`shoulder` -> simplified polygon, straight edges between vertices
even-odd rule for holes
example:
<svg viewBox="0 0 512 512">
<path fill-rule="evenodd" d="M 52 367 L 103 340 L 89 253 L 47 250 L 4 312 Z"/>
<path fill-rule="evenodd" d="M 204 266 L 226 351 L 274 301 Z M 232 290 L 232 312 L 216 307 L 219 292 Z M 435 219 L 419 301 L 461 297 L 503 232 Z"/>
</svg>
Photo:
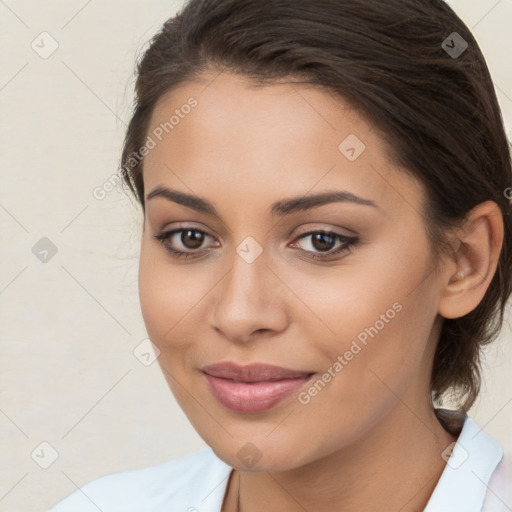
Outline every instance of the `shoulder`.
<svg viewBox="0 0 512 512">
<path fill-rule="evenodd" d="M 232 468 L 217 457 L 210 447 L 158 465 L 103 476 L 86 484 L 50 509 L 49 512 L 89 512 L 101 510 L 105 512 L 128 512 L 176 510 L 190 511 L 212 509 L 219 510 L 227 484 L 227 480 Z"/>
</svg>

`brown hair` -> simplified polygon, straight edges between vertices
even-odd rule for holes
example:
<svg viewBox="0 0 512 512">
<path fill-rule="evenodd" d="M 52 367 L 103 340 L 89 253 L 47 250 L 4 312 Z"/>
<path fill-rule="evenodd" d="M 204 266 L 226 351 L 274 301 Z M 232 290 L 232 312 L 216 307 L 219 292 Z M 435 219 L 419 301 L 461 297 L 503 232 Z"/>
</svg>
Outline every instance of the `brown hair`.
<svg viewBox="0 0 512 512">
<path fill-rule="evenodd" d="M 443 320 L 433 365 L 431 381 L 431 400 L 440 402 L 450 393 L 464 411 L 469 409 L 477 397 L 480 387 L 480 349 L 499 335 L 507 300 L 512 290 L 512 242 L 511 205 L 506 195 L 512 184 L 510 150 L 492 80 L 479 46 L 468 28 L 443 0 L 189 0 L 175 16 L 167 20 L 151 41 L 137 64 L 134 112 L 127 129 L 121 160 L 123 179 L 144 209 L 143 160 L 132 158 L 146 142 L 149 121 L 157 100 L 185 81 L 201 80 L 204 71 L 226 71 L 248 77 L 255 84 L 269 84 L 280 79 L 324 87 L 348 102 L 379 129 L 388 146 L 390 160 L 403 168 L 424 185 L 428 199 L 422 211 L 436 269 L 441 255 L 449 253 L 448 229 L 458 225 L 473 207 L 489 199 L 496 202 L 504 218 L 505 237 L 496 272 L 483 299 L 475 309 L 463 317 Z"/>
</svg>

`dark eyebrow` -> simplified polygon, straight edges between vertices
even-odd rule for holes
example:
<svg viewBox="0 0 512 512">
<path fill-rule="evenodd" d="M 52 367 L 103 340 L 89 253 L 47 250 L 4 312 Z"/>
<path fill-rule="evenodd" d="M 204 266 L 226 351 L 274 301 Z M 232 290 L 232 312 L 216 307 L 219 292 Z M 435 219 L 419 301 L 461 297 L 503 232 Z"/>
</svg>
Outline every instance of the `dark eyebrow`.
<svg viewBox="0 0 512 512">
<path fill-rule="evenodd" d="M 320 193 L 315 195 L 301 196 L 277 202 L 273 204 L 271 208 L 272 214 L 281 216 L 290 214 L 299 211 L 304 211 L 316 207 L 335 202 L 346 202 L 378 208 L 377 204 L 372 200 L 362 198 L 348 191 L 342 190 Z"/>
<path fill-rule="evenodd" d="M 300 196 L 276 202 L 272 205 L 270 210 L 272 215 L 283 216 L 300 211 L 304 211 L 330 203 L 335 202 L 348 202 L 378 208 L 377 204 L 371 200 L 362 198 L 344 190 L 339 191 L 325 192 L 314 195 Z M 220 217 L 212 203 L 207 200 L 194 195 L 188 194 L 162 186 L 158 186 L 145 197 L 147 201 L 155 197 L 163 197 L 171 201 L 195 210 L 200 213 Z"/>
</svg>

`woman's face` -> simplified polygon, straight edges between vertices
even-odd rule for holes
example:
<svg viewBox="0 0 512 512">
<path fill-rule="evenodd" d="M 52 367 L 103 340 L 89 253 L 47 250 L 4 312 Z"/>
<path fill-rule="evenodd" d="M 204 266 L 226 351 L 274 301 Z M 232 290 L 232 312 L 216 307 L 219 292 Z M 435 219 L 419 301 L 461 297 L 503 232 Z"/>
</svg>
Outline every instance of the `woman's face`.
<svg viewBox="0 0 512 512">
<path fill-rule="evenodd" d="M 148 334 L 160 351 L 159 363 L 174 395 L 195 429 L 220 457 L 233 467 L 256 471 L 283 470 L 298 467 L 352 445 L 399 411 L 416 408 L 419 418 L 429 403 L 430 370 L 437 332 L 432 331 L 440 295 L 439 277 L 433 275 L 426 235 L 420 212 L 425 197 L 419 183 L 389 163 L 382 140 L 367 122 L 342 101 L 313 86 L 281 84 L 255 88 L 235 75 L 221 74 L 210 83 L 187 83 L 164 97 L 152 115 L 144 167 L 146 207 L 139 276 L 141 306 Z M 269 374 L 251 374 L 264 383 L 250 383 L 205 376 L 204 367 L 225 361 L 243 366 L 255 363 L 276 365 L 305 375 L 268 384 Z M 158 192 L 147 198 L 157 187 L 197 198 L 184 203 Z M 339 200 L 313 201 L 314 196 L 337 192 Z M 154 237 L 182 228 L 163 241 Z M 186 252 L 188 257 L 177 257 L 171 250 Z M 354 196 L 364 199 L 360 202 L 345 200 Z M 209 207 L 196 207 L 200 200 Z"/>
</svg>

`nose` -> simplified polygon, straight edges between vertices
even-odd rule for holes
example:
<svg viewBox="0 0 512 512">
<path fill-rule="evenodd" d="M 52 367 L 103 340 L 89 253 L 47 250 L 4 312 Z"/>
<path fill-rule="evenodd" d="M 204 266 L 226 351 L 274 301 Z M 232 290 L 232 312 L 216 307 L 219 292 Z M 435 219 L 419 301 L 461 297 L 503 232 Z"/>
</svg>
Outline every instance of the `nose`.
<svg viewBox="0 0 512 512">
<path fill-rule="evenodd" d="M 284 294 L 285 286 L 269 267 L 267 259 L 262 253 L 255 261 L 248 263 L 235 252 L 232 267 L 212 291 L 214 299 L 212 324 L 215 330 L 226 338 L 239 343 L 244 343 L 262 336 L 267 337 L 284 330 L 289 322 Z"/>
</svg>

